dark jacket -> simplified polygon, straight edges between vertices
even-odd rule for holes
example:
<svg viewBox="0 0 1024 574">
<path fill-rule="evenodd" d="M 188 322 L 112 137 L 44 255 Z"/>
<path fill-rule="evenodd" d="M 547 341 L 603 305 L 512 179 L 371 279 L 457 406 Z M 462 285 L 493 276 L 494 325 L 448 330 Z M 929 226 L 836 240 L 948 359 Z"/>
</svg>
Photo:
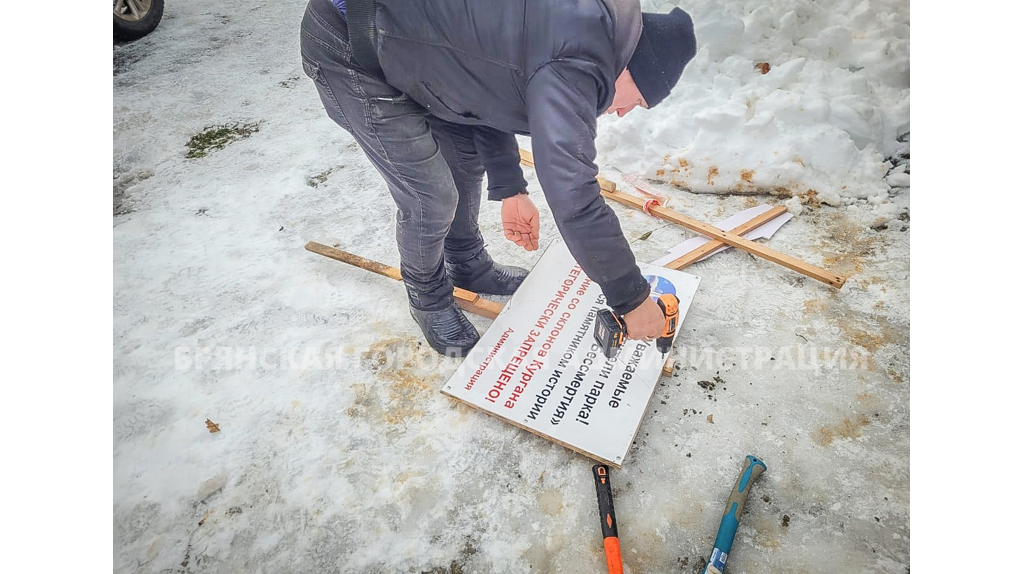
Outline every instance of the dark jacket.
<svg viewBox="0 0 1024 574">
<path fill-rule="evenodd" d="M 610 306 L 622 314 L 640 305 L 650 292 L 615 215 L 599 194 L 595 142 L 597 116 L 608 108 L 613 98 L 615 81 L 626 66 L 638 42 L 642 25 L 638 0 L 378 0 L 377 20 L 380 63 L 388 82 L 440 118 L 456 123 L 486 126 L 477 141 L 489 178 L 490 199 L 501 199 L 524 190 L 515 134 L 530 135 L 539 179 L 561 235 L 586 274 L 600 285 Z"/>
</svg>

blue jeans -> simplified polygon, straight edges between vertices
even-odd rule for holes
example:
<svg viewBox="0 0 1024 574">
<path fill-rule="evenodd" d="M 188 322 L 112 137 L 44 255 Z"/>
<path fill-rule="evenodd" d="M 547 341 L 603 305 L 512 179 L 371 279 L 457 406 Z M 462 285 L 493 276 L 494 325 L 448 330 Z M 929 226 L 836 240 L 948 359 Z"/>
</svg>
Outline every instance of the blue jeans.
<svg viewBox="0 0 1024 574">
<path fill-rule="evenodd" d="M 453 284 L 445 269 L 445 260 L 455 264 L 478 258 L 484 250 L 484 241 L 477 224 L 484 168 L 474 143 L 473 128 L 440 120 L 385 81 L 366 72 L 353 62 L 345 20 L 329 0 L 311 0 L 302 19 L 300 44 L 303 71 L 313 80 L 328 116 L 350 133 L 385 180 L 397 208 L 397 237 L 402 273 L 412 307 L 423 310 L 437 310 L 453 303 Z"/>
</svg>

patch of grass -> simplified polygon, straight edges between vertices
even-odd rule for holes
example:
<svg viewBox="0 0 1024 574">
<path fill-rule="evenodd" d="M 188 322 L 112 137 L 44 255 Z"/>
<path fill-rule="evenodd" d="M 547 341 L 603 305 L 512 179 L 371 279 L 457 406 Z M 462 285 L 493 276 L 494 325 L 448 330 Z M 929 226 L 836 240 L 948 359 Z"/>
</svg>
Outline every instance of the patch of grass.
<svg viewBox="0 0 1024 574">
<path fill-rule="evenodd" d="M 229 125 L 211 126 L 206 128 L 200 133 L 193 136 L 187 144 L 188 150 L 186 158 L 192 159 L 205 157 L 211 151 L 224 148 L 228 144 L 246 138 L 259 131 L 259 123 L 248 123 L 244 124 L 237 123 Z"/>
<path fill-rule="evenodd" d="M 345 167 L 345 165 L 340 165 L 338 166 L 332 167 L 320 173 L 313 176 L 307 177 L 306 182 L 308 186 L 315 188 L 326 182 L 329 176 L 333 173 Z"/>
</svg>

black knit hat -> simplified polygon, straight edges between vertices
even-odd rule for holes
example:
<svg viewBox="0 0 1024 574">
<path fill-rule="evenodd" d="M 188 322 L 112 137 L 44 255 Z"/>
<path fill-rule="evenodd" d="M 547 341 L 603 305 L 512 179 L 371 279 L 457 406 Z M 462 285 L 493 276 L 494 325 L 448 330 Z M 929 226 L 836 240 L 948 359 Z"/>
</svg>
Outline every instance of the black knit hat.
<svg viewBox="0 0 1024 574">
<path fill-rule="evenodd" d="M 688 62 L 693 58 L 696 52 L 696 40 L 691 17 L 680 8 L 675 8 L 667 14 L 655 13 L 642 13 L 642 31 L 636 48 L 627 67 L 642 96 L 650 109 L 661 102 L 673 89 Z"/>
</svg>

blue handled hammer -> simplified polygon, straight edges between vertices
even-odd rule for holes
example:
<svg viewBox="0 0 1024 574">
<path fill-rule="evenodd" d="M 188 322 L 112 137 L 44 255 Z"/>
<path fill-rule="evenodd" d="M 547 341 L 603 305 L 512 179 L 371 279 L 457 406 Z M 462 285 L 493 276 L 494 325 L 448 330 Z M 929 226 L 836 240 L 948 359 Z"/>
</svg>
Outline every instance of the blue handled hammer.
<svg viewBox="0 0 1024 574">
<path fill-rule="evenodd" d="M 745 461 L 744 468 L 741 472 L 725 505 L 725 511 L 721 520 L 713 551 L 703 574 L 722 574 L 738 527 L 740 518 L 752 484 L 767 468 L 764 462 L 752 455 L 747 455 Z"/>
</svg>

